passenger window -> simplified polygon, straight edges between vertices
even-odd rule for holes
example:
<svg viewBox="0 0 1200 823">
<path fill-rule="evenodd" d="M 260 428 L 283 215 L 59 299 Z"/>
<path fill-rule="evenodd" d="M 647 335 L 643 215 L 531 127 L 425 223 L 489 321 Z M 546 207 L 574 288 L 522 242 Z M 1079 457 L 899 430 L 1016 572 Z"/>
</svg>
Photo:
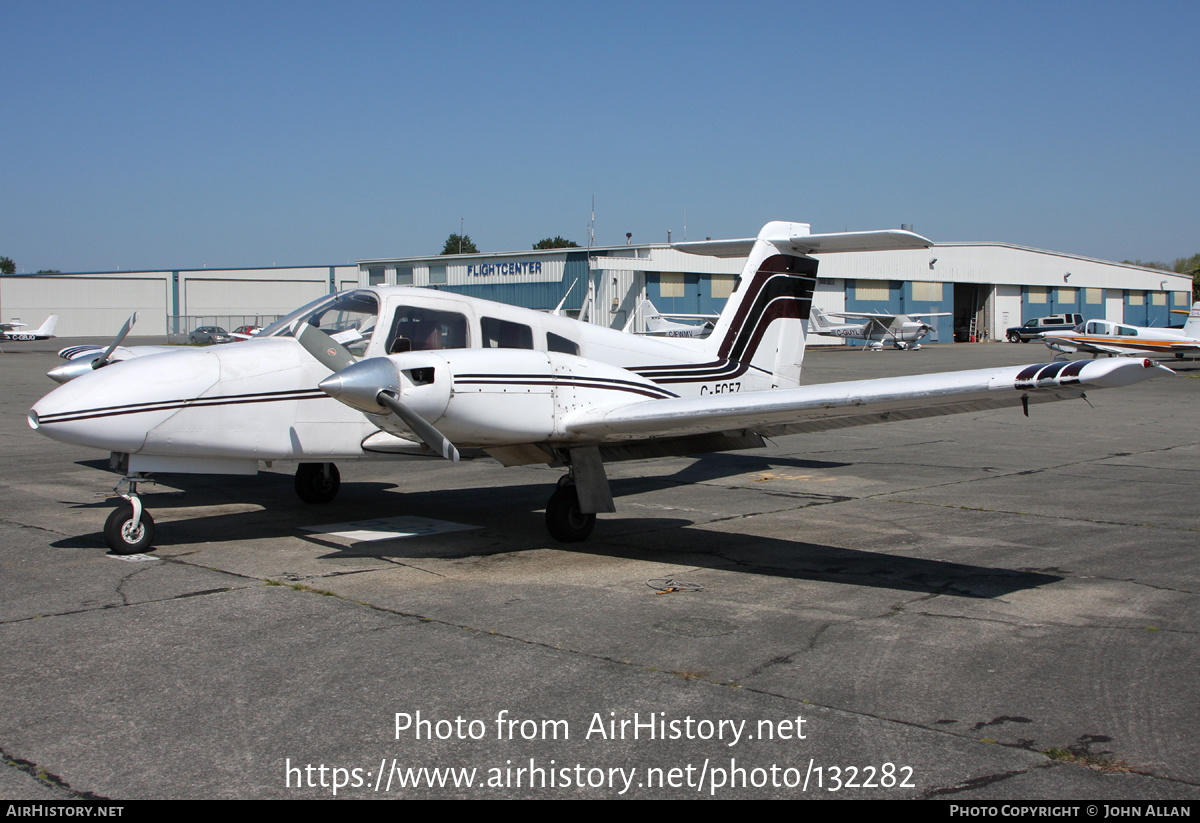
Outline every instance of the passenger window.
<svg viewBox="0 0 1200 823">
<path fill-rule="evenodd" d="M 571 340 L 560 336 L 556 334 L 547 332 L 547 351 L 566 353 L 579 356 L 579 348 L 578 344 Z"/>
<path fill-rule="evenodd" d="M 463 314 L 410 307 L 400 307 L 395 313 L 388 340 L 387 353 L 392 354 L 414 351 L 467 348 L 467 319 Z"/>
<path fill-rule="evenodd" d="M 532 329 L 525 325 L 488 317 L 481 317 L 481 328 L 484 348 L 533 349 Z"/>
</svg>

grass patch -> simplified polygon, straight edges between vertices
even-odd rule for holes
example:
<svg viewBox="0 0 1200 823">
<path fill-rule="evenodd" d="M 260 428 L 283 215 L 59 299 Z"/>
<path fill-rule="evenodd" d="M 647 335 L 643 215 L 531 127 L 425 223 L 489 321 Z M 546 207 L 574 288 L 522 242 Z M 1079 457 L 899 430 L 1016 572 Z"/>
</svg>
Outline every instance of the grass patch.
<svg viewBox="0 0 1200 823">
<path fill-rule="evenodd" d="M 318 589 L 298 583 L 288 583 L 267 579 L 264 585 L 271 586 L 286 586 L 296 591 L 320 594 L 320 595 L 330 597 L 336 596 L 334 592 Z"/>
<path fill-rule="evenodd" d="M 1103 773 L 1143 773 L 1124 761 L 1084 751 L 1052 747 L 1041 752 L 1050 759 L 1055 761 L 1073 763 Z"/>
</svg>

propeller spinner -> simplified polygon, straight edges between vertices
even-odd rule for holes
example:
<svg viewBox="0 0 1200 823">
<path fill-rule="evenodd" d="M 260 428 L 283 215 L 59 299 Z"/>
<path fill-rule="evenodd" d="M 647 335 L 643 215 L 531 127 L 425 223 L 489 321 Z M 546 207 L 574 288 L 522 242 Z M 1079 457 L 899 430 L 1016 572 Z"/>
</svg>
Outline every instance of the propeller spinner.
<svg viewBox="0 0 1200 823">
<path fill-rule="evenodd" d="M 60 384 L 68 382 L 90 371 L 99 369 L 109 364 L 109 359 L 132 329 L 138 318 L 136 310 L 125 323 L 109 346 L 100 356 L 87 360 L 82 357 L 51 369 L 47 374 L 52 379 Z"/>
</svg>

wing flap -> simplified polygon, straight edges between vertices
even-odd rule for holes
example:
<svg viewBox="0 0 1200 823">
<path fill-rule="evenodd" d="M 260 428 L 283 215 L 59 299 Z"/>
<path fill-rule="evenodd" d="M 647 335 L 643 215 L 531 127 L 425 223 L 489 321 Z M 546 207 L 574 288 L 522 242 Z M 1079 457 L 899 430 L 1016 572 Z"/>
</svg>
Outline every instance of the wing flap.
<svg viewBox="0 0 1200 823">
<path fill-rule="evenodd" d="M 1128 385 L 1170 370 L 1147 360 L 1110 360 L 1102 361 L 1058 361 L 1053 363 L 837 383 L 766 391 L 654 400 L 604 409 L 584 409 L 565 419 L 565 430 L 573 436 L 596 437 L 606 441 L 744 429 L 767 435 L 812 431 L 953 414 L 1079 397 L 1087 390 Z"/>
</svg>

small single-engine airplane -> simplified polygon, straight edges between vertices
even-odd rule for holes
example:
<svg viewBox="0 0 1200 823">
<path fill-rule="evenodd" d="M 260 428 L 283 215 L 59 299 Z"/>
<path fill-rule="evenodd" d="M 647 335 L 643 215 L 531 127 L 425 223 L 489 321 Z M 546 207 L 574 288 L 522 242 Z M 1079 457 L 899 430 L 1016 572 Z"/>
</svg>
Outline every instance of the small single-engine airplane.
<svg viewBox="0 0 1200 823">
<path fill-rule="evenodd" d="M 287 315 L 244 344 L 158 353 L 113 363 L 97 356 L 80 377 L 65 383 L 37 402 L 28 415 L 31 427 L 56 440 L 106 450 L 126 473 L 115 489 L 122 499 L 105 524 L 105 540 L 115 553 L 136 553 L 152 545 L 155 527 L 136 490 L 153 473 L 256 474 L 261 462 L 297 461 L 296 491 L 307 502 L 330 502 L 339 490 L 337 460 L 432 455 L 458 461 L 461 449 L 486 453 L 506 466 L 542 463 L 567 467 L 546 507 L 546 524 L 553 538 L 566 542 L 586 539 L 598 513 L 616 511 L 603 464 L 608 461 L 742 449 L 763 445 L 765 437 L 1019 405 L 1076 397 L 1093 388 L 1127 385 L 1166 371 L 1150 361 L 1078 361 L 890 378 L 801 387 L 799 380 L 818 261 L 809 254 L 927 247 L 931 241 L 906 231 L 811 234 L 806 223 L 771 222 L 752 240 L 676 243 L 681 251 L 749 257 L 712 334 L 706 340 L 645 337 L 557 316 L 435 290 L 406 287 L 370 287 L 329 295 Z"/>
<path fill-rule="evenodd" d="M 0 341 L 32 341 L 49 339 L 55 337 L 54 333 L 59 317 L 52 314 L 45 320 L 41 326 L 30 332 L 22 332 L 17 330 L 23 328 L 27 325 L 16 320 L 0 324 Z"/>
<path fill-rule="evenodd" d="M 649 299 L 644 299 L 639 307 L 643 312 L 646 328 L 645 334 L 651 336 L 683 338 L 707 338 L 714 329 L 716 315 L 691 314 L 662 314 Z M 685 323 L 675 322 L 669 318 L 673 318 L 700 321 L 700 323 Z M 636 312 L 625 329 L 629 330 L 636 318 Z"/>
<path fill-rule="evenodd" d="M 867 318 L 861 323 L 835 323 L 814 305 L 811 310 L 809 329 L 810 333 L 826 335 L 864 341 L 871 350 L 881 350 L 885 342 L 900 350 L 918 350 L 922 347 L 918 341 L 935 328 L 916 318 L 948 316 L 949 312 L 904 315 L 862 312 L 829 312 L 830 316 L 846 318 Z"/>
<path fill-rule="evenodd" d="M 1182 329 L 1133 326 L 1108 320 L 1088 320 L 1071 331 L 1047 332 L 1040 335 L 1044 343 L 1052 350 L 1064 353 L 1091 353 L 1094 359 L 1100 355 L 1172 355 L 1181 359 L 1187 354 L 1200 352 L 1200 300 L 1193 304 Z"/>
</svg>

